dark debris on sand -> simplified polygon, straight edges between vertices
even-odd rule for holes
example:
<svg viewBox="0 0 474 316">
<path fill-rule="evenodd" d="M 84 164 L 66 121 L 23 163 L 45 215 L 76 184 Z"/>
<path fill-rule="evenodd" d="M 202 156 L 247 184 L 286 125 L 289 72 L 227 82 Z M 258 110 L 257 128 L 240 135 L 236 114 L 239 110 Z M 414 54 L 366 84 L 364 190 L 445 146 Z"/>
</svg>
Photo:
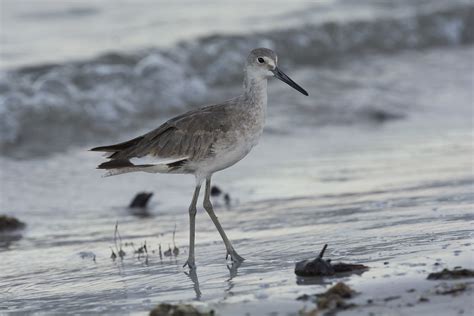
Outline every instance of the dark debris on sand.
<svg viewBox="0 0 474 316">
<path fill-rule="evenodd" d="M 213 197 L 218 197 L 222 195 L 226 206 L 229 207 L 231 202 L 231 198 L 229 193 L 225 193 L 222 189 L 215 185 L 211 187 L 211 190 L 210 195 Z"/>
<path fill-rule="evenodd" d="M 4 215 L 0 215 L 0 232 L 16 230 L 16 229 L 20 229 L 25 227 L 25 224 L 16 218 Z"/>
<path fill-rule="evenodd" d="M 443 280 L 456 279 L 474 277 L 474 272 L 473 270 L 465 269 L 456 269 L 452 270 L 444 269 L 440 272 L 430 273 L 427 278 L 429 280 Z"/>
<path fill-rule="evenodd" d="M 457 295 L 464 291 L 468 288 L 466 283 L 458 283 L 456 284 L 450 284 L 452 285 L 446 284 L 441 284 L 436 287 L 435 293 L 439 295 L 448 295 L 452 294 L 453 295 Z"/>
<path fill-rule="evenodd" d="M 344 274 L 345 275 L 355 273 L 359 273 L 364 271 L 368 269 L 368 267 L 364 265 L 358 264 L 350 264 L 339 262 L 341 263 L 332 264 L 330 259 L 326 260 L 322 258 L 327 247 L 326 243 L 317 258 L 313 260 L 305 260 L 297 262 L 295 268 L 295 274 L 302 277 L 311 277 L 332 276 L 340 274 Z"/>
<path fill-rule="evenodd" d="M 197 310 L 194 306 L 187 304 L 179 304 L 175 305 L 163 303 L 155 307 L 149 314 L 151 316 L 214 316 L 214 311 L 212 310 L 208 312 L 201 312 Z"/>
<path fill-rule="evenodd" d="M 131 202 L 129 206 L 129 208 L 146 208 L 148 204 L 149 201 L 153 195 L 153 193 L 151 192 L 141 192 L 137 193 L 133 200 Z"/>
<path fill-rule="evenodd" d="M 298 298 L 298 300 L 307 300 L 311 299 L 315 301 L 319 310 L 332 309 L 336 310 L 347 309 L 357 306 L 355 305 L 357 304 L 349 303 L 345 300 L 352 298 L 357 293 L 343 282 L 339 282 L 333 286 L 323 293 L 310 296 L 304 295 Z"/>
<path fill-rule="evenodd" d="M 211 187 L 211 193 L 210 191 L 211 196 L 218 196 L 222 194 L 222 190 L 217 186 L 216 187 L 215 185 Z"/>
</svg>

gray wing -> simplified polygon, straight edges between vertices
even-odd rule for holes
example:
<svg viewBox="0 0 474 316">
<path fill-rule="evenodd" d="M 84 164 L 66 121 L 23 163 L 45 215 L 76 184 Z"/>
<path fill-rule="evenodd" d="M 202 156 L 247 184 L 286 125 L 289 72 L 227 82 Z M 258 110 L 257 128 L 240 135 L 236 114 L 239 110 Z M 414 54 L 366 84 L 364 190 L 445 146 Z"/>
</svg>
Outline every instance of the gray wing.
<svg viewBox="0 0 474 316">
<path fill-rule="evenodd" d="M 113 161 L 117 162 L 120 167 L 125 161 L 125 165 L 130 164 L 129 159 L 149 156 L 159 158 L 168 158 L 172 159 L 185 157 L 189 160 L 199 160 L 207 157 L 213 154 L 212 147 L 217 138 L 229 129 L 229 124 L 227 124 L 229 116 L 229 110 L 226 104 L 212 105 L 185 113 L 168 121 L 156 129 L 146 134 L 126 142 L 114 145 L 94 148 L 93 151 L 103 151 L 112 153 L 108 158 L 113 160 L 104 164 L 111 165 L 115 165 Z"/>
</svg>

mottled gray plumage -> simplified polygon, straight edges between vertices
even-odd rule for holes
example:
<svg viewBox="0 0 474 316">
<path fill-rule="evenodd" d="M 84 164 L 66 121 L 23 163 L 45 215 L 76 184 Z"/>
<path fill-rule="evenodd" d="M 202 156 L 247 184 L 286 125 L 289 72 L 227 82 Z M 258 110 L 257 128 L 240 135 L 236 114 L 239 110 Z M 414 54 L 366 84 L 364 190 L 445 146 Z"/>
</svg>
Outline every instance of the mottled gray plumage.
<svg viewBox="0 0 474 316">
<path fill-rule="evenodd" d="M 146 134 L 125 142 L 113 145 L 93 148 L 92 151 L 110 152 L 109 161 L 100 164 L 97 168 L 109 170 L 107 175 L 115 175 L 128 172 L 141 171 L 155 173 L 190 173 L 196 176 L 196 188 L 189 211 L 190 215 L 190 246 L 189 257 L 186 263 L 190 268 L 194 268 L 194 225 L 196 209 L 196 204 L 202 182 L 206 179 L 206 189 L 204 201 L 204 206 L 216 226 L 224 241 L 228 254 L 234 260 L 240 261 L 244 260 L 236 253 L 226 235 L 213 211 L 209 196 L 211 176 L 214 172 L 227 168 L 240 160 L 248 154 L 252 147 L 256 145 L 263 131 L 267 101 L 267 77 L 275 76 L 307 96 L 306 91 L 296 84 L 277 67 L 277 55 L 272 51 L 265 48 L 259 48 L 252 51 L 247 58 L 244 73 L 243 93 L 239 96 L 219 104 L 211 105 L 187 112 L 172 119 Z"/>
</svg>

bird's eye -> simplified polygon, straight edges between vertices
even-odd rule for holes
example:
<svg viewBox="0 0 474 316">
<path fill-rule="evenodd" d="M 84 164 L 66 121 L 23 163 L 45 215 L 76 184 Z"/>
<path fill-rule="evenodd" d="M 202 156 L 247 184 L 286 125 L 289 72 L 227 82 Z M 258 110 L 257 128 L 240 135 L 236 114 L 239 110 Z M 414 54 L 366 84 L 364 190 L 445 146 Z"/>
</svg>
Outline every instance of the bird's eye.
<svg viewBox="0 0 474 316">
<path fill-rule="evenodd" d="M 264 63 L 264 59 L 261 57 L 259 57 L 258 60 L 259 63 Z"/>
</svg>

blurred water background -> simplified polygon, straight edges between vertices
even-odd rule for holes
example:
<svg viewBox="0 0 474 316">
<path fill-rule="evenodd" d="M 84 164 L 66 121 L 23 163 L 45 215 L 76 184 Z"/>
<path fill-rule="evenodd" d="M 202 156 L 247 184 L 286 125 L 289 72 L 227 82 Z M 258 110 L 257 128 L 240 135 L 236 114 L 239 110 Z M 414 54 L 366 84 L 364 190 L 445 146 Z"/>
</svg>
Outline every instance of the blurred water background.
<svg viewBox="0 0 474 316">
<path fill-rule="evenodd" d="M 145 125 L 154 126 L 157 117 L 167 116 L 203 103 L 219 100 L 217 94 L 225 88 L 235 91 L 240 88 L 243 57 L 254 47 L 265 46 L 278 51 L 283 69 L 335 69 L 344 62 L 357 61 L 370 54 L 401 55 L 406 51 L 457 47 L 471 44 L 474 39 L 472 28 L 474 9 L 470 1 L 367 1 L 304 1 L 246 2 L 236 9 L 233 1 L 210 2 L 112 1 L 18 1 L 2 0 L 1 51 L 2 72 L 0 79 L 0 147 L 4 153 L 13 155 L 50 153 L 73 145 L 105 140 L 121 131 L 132 131 Z M 372 90 L 355 98 L 353 93 L 345 100 L 333 102 L 333 92 L 345 87 L 341 77 L 334 82 L 320 79 L 318 89 L 312 89 L 318 98 L 311 99 L 311 106 L 321 125 L 369 119 L 401 117 L 418 108 L 407 100 L 387 99 L 383 88 L 367 84 L 362 77 L 358 83 Z M 472 63 L 465 59 L 467 72 Z M 302 107 L 295 107 L 294 112 L 303 112 Z M 402 74 L 396 81 L 406 81 Z"/>
<path fill-rule="evenodd" d="M 457 265 L 472 261 L 473 188 L 474 6 L 471 0 L 405 0 L 243 1 L 112 1 L 0 0 L 0 212 L 16 216 L 28 224 L 26 231 L 0 244 L 0 313 L 42 311 L 90 313 L 144 313 L 160 301 L 191 301 L 209 304 L 230 314 L 254 310 L 256 301 L 263 311 L 294 311 L 302 306 L 293 299 L 300 294 L 322 289 L 322 285 L 298 286 L 292 272 L 294 260 L 311 257 L 323 242 L 330 242 L 329 256 L 372 264 L 373 295 L 386 289 L 387 275 L 403 274 L 416 282 L 436 262 Z M 217 102 L 239 93 L 244 59 L 251 49 L 262 46 L 276 50 L 281 68 L 311 93 L 307 99 L 280 82 L 270 80 L 267 124 L 261 144 L 241 163 L 215 176 L 216 182 L 233 197 L 229 210 L 216 200 L 218 214 L 240 254 L 249 259 L 237 272 L 227 271 L 219 238 L 206 214 L 197 214 L 197 257 L 199 284 L 181 272 L 187 249 L 187 208 L 193 187 L 192 177 L 138 174 L 102 179 L 95 167 L 101 159 L 86 148 L 134 137 L 162 123 L 166 118 L 203 104 Z M 146 263 L 133 257 L 131 249 L 122 264 L 109 259 L 115 221 L 121 223 L 123 238 L 138 245 L 147 239 L 150 249 L 167 248 L 176 222 L 176 240 L 183 253 L 177 258 L 162 261 L 154 253 Z M 156 192 L 147 216 L 136 216 L 124 207 L 140 189 Z M 383 270 L 386 259 L 394 262 L 395 270 Z M 97 262 L 88 259 L 83 253 L 95 253 Z M 362 285 L 361 279 L 347 280 L 354 285 Z M 425 266 L 409 265 L 421 261 Z"/>
</svg>

